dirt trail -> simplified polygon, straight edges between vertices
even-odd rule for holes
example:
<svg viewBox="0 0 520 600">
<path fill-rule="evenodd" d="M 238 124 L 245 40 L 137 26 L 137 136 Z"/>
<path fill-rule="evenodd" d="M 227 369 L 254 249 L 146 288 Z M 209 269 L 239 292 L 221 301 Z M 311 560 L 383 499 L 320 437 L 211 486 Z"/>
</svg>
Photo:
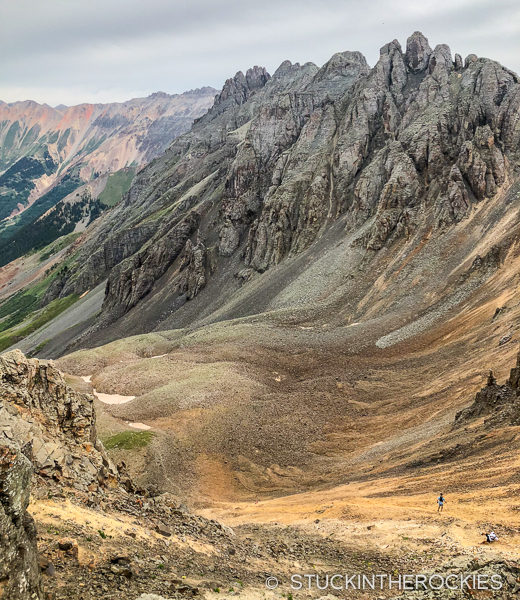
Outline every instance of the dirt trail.
<svg viewBox="0 0 520 600">
<path fill-rule="evenodd" d="M 199 511 L 204 517 L 217 519 L 233 527 L 246 524 L 294 525 L 322 536 L 353 543 L 361 548 L 373 548 L 389 553 L 400 551 L 427 551 L 432 548 L 432 541 L 442 542 L 457 552 L 516 560 L 520 559 L 520 512 L 517 506 L 511 506 L 511 499 L 497 493 L 496 487 L 481 488 L 478 492 L 448 495 L 443 513 L 437 513 L 436 493 L 399 495 L 400 479 L 389 479 L 338 486 L 327 490 L 320 490 L 254 502 L 220 502 Z M 492 528 L 499 534 L 499 541 L 491 545 L 483 545 L 481 531 Z M 512 496 L 520 493 L 520 485 L 509 489 Z"/>
</svg>

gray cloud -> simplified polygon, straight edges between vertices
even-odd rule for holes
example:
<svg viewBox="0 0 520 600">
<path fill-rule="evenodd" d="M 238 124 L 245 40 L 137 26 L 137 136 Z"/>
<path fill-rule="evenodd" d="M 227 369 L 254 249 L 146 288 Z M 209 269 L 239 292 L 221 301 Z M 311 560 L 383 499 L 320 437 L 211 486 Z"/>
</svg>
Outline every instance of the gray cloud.
<svg viewBox="0 0 520 600">
<path fill-rule="evenodd" d="M 88 2 L 77 0 L 19 0 L 0 3 L 0 99 L 7 101 L 30 98 L 41 102 L 70 104 L 86 101 L 119 101 L 160 90 L 174 93 L 209 84 L 219 89 L 226 78 L 255 64 L 266 66 L 271 73 L 284 59 L 322 64 L 336 51 L 361 50 L 372 65 L 376 62 L 381 45 L 396 38 L 404 45 L 407 35 L 418 29 L 427 35 L 431 44 L 445 43 L 464 56 L 470 52 L 496 59 L 513 70 L 520 71 L 520 7 L 517 0 L 432 0 L 391 2 L 380 0 L 261 0 L 92 0 Z"/>
</svg>

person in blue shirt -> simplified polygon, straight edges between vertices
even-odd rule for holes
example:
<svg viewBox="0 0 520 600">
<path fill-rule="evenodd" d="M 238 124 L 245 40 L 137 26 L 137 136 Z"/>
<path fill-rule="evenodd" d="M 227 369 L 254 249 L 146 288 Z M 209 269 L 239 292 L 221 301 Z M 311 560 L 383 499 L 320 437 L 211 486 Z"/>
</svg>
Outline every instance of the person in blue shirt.
<svg viewBox="0 0 520 600">
<path fill-rule="evenodd" d="M 444 504 L 446 501 L 442 493 L 441 492 L 437 500 L 438 506 L 438 512 L 442 512 Z"/>
</svg>

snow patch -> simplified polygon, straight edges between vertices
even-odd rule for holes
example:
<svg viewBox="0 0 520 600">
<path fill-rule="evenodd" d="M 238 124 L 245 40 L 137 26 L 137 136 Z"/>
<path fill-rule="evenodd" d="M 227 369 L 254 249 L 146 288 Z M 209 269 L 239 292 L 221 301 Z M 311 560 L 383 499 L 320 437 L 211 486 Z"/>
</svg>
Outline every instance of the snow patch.
<svg viewBox="0 0 520 600">
<path fill-rule="evenodd" d="M 136 429 L 143 430 L 149 430 L 152 428 L 151 427 L 143 423 L 135 422 L 137 423 L 128 423 L 129 426 Z"/>
</svg>

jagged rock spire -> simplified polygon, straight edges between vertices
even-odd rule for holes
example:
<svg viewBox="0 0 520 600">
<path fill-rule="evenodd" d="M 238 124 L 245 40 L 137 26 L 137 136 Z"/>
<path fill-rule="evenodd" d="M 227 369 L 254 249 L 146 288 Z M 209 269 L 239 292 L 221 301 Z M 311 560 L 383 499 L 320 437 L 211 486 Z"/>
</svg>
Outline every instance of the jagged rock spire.
<svg viewBox="0 0 520 600">
<path fill-rule="evenodd" d="M 218 96 L 215 104 L 219 104 L 231 98 L 238 104 L 246 102 L 253 93 L 264 86 L 270 78 L 270 75 L 264 67 L 254 66 L 246 71 L 245 76 L 242 71 L 238 71 L 233 78 L 227 79 L 221 92 Z"/>
<path fill-rule="evenodd" d="M 519 399 L 520 381 L 520 369 L 518 366 L 510 370 L 510 376 L 504 385 L 498 385 L 492 370 L 489 371 L 486 384 L 476 395 L 473 404 L 458 412 L 455 418 L 455 425 L 461 425 L 471 420 L 485 416 L 489 417 L 484 422 L 486 427 L 518 426 L 520 422 L 520 403 Z"/>
<path fill-rule="evenodd" d="M 423 71 L 427 67 L 432 50 L 426 37 L 420 32 L 416 31 L 408 38 L 407 43 L 405 57 L 405 61 L 409 69 L 415 72 Z"/>
</svg>

